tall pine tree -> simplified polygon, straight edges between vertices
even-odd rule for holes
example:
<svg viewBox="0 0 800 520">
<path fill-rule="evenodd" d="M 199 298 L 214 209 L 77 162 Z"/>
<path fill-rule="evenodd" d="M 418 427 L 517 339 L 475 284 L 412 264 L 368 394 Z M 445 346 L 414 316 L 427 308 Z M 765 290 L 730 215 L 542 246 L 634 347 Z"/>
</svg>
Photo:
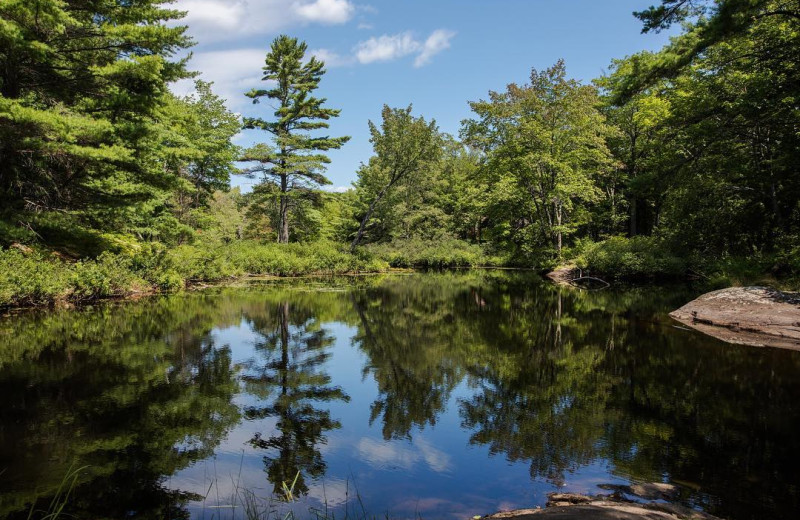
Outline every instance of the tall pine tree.
<svg viewBox="0 0 800 520">
<path fill-rule="evenodd" d="M 3 0 L 0 4 L 0 198 L 3 202 L 0 218 L 19 221 L 38 213 L 69 214 L 90 226 L 121 229 L 148 204 L 174 185 L 174 176 L 164 169 L 159 150 L 162 130 L 158 118 L 166 97 L 168 83 L 187 76 L 183 60 L 175 59 L 176 53 L 192 44 L 183 26 L 173 26 L 184 14 L 166 7 L 163 0 L 139 0 L 135 2 L 97 2 L 42 0 Z"/>
<path fill-rule="evenodd" d="M 340 110 L 322 107 L 326 99 L 313 96 L 325 71 L 323 62 L 312 56 L 308 61 L 304 60 L 308 45 L 284 34 L 273 40 L 265 61 L 263 81 L 275 82 L 273 87 L 265 90 L 255 89 L 245 94 L 257 103 L 264 97 L 277 102 L 274 121 L 269 121 L 259 118 L 245 118 L 245 127 L 251 129 L 262 129 L 272 134 L 274 146 L 264 143 L 257 144 L 244 152 L 242 160 L 256 164 L 244 170 L 251 176 L 262 174 L 262 184 L 271 184 L 278 188 L 279 207 L 278 242 L 286 244 L 289 240 L 289 211 L 293 197 L 321 184 L 331 184 L 323 173 L 330 160 L 324 152 L 333 149 L 338 149 L 348 141 L 349 137 L 314 136 L 311 132 L 329 127 L 328 120 L 339 115 Z"/>
</svg>

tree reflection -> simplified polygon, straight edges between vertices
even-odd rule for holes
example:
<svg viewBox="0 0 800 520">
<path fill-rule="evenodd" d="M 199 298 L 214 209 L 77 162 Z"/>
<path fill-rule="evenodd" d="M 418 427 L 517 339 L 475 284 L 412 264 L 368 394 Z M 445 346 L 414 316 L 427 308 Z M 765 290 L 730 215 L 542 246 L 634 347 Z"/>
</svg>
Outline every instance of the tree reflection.
<svg viewBox="0 0 800 520">
<path fill-rule="evenodd" d="M 418 279 L 412 285 L 402 279 L 388 280 L 379 287 L 351 294 L 353 305 L 359 317 L 359 330 L 354 340 L 370 359 L 363 369 L 364 375 L 372 375 L 378 386 L 378 395 L 371 406 L 370 424 L 381 418 L 383 438 L 388 439 L 410 438 L 412 428 L 435 424 L 438 416 L 444 409 L 452 391 L 464 375 L 463 367 L 458 358 L 459 342 L 464 340 L 462 322 L 456 322 L 457 306 L 475 304 L 468 291 L 464 293 L 460 287 L 453 293 L 437 274 L 430 278 Z"/>
<path fill-rule="evenodd" d="M 244 378 L 247 391 L 258 398 L 261 403 L 245 408 L 245 416 L 249 419 L 276 418 L 275 433 L 269 436 L 259 433 L 250 441 L 253 446 L 269 451 L 264 458 L 269 481 L 273 484 L 274 492 L 280 494 L 284 482 L 288 486 L 295 482 L 294 493 L 300 495 L 308 493 L 307 477 L 318 478 L 324 474 L 326 467 L 318 446 L 325 442 L 325 432 L 342 427 L 339 421 L 332 419 L 329 411 L 316 408 L 314 402 L 349 401 L 348 397 L 340 387 L 331 386 L 331 377 L 318 369 L 331 357 L 327 351 L 334 338 L 315 320 L 312 308 L 301 306 L 293 307 L 287 300 L 270 306 L 268 312 L 250 316 L 253 327 L 262 337 L 255 347 L 261 358 L 252 362 Z"/>
<path fill-rule="evenodd" d="M 81 311 L 60 311 L 0 324 L 0 473 L 0 517 L 27 517 L 28 503 L 46 502 L 72 463 L 91 466 L 81 478 L 70 513 L 80 517 L 185 517 L 190 494 L 169 490 L 165 480 L 194 461 L 209 456 L 239 415 L 231 400 L 240 386 L 229 348 L 214 343 L 211 327 L 247 324 L 257 334 L 256 355 L 243 368 L 245 415 L 264 427 L 251 443 L 263 451 L 266 475 L 276 491 L 299 475 L 295 492 L 302 495 L 327 470 L 321 451 L 327 433 L 341 426 L 329 409 L 349 397 L 332 382 L 328 365 L 335 329 L 322 324 L 335 321 L 355 327 L 354 344 L 366 358 L 363 375 L 375 379 L 369 422 L 380 427 L 386 439 L 410 438 L 415 430 L 441 426 L 441 417 L 456 413 L 472 444 L 527 467 L 533 480 L 571 485 L 570 473 L 592 463 L 604 466 L 600 472 L 633 481 L 669 481 L 680 486 L 679 501 L 729 519 L 793 518 L 800 509 L 800 484 L 796 466 L 800 458 L 800 353 L 728 345 L 673 327 L 664 312 L 695 296 L 678 288 L 585 292 L 560 289 L 521 273 L 471 272 L 376 278 L 344 291 L 290 291 L 282 285 L 264 290 L 226 290 Z"/>
<path fill-rule="evenodd" d="M 0 388 L 4 403 L 0 407 L 0 468 L 5 470 L 0 478 L 0 517 L 26 517 L 31 507 L 44 509 L 70 467 L 87 467 L 81 472 L 66 514 L 89 518 L 123 518 L 186 517 L 185 503 L 196 496 L 167 489 L 164 479 L 200 458 L 209 457 L 231 426 L 238 422 L 238 410 L 231 400 L 238 386 L 229 348 L 215 345 L 210 336 L 212 307 L 202 297 L 181 302 L 161 300 L 138 304 L 134 312 L 119 312 L 113 305 L 79 312 L 54 312 L 43 319 L 29 322 L 29 316 L 19 317 L 1 355 Z"/>
</svg>

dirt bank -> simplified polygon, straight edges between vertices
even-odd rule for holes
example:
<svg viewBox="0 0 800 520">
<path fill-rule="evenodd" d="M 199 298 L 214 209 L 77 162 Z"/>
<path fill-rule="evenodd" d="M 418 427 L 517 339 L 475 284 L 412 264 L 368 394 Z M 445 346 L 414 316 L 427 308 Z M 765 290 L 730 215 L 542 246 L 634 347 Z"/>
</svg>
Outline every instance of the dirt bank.
<svg viewBox="0 0 800 520">
<path fill-rule="evenodd" d="M 711 292 L 703 295 L 671 313 L 672 318 L 690 327 L 727 342 L 755 346 L 767 346 L 800 350 L 800 293 L 786 293 L 764 287 L 736 287 Z"/>
</svg>

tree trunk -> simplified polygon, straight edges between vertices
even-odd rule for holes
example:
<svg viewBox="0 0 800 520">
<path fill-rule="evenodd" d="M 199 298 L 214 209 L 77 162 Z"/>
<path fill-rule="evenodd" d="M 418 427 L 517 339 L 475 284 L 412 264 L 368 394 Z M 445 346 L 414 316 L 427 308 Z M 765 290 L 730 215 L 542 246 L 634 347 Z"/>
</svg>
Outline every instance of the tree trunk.
<svg viewBox="0 0 800 520">
<path fill-rule="evenodd" d="M 288 180 L 287 175 L 281 175 L 281 189 L 279 215 L 279 232 L 278 243 L 288 243 L 289 239 L 288 207 L 289 203 L 287 192 L 288 192 Z"/>
<path fill-rule="evenodd" d="M 355 238 L 351 244 L 350 249 L 351 251 L 354 250 L 362 238 L 365 231 L 366 225 L 372 214 L 377 204 L 384 196 L 393 183 L 391 183 L 384 187 L 378 195 L 373 201 L 370 205 L 364 217 L 361 222 L 359 229 Z"/>
<path fill-rule="evenodd" d="M 629 172 L 628 184 L 632 180 L 636 178 L 637 172 L 636 162 L 637 156 L 636 148 L 637 140 L 637 135 L 633 134 L 631 137 L 631 151 L 630 162 L 628 166 Z M 630 204 L 630 236 L 635 237 L 638 233 L 637 218 L 638 220 L 638 210 L 637 212 L 638 201 L 636 196 L 632 196 Z"/>
<path fill-rule="evenodd" d="M 558 228 L 556 234 L 556 245 L 559 258 L 561 257 L 562 247 L 562 233 L 561 229 L 562 219 L 562 209 L 560 203 L 556 203 L 555 212 L 557 226 Z"/>
<path fill-rule="evenodd" d="M 4 97 L 10 99 L 15 99 L 20 97 L 21 91 L 20 85 L 18 79 L 18 70 L 16 61 L 13 56 L 9 54 L 6 58 L 4 71 L 0 83 L 0 93 Z"/>
</svg>

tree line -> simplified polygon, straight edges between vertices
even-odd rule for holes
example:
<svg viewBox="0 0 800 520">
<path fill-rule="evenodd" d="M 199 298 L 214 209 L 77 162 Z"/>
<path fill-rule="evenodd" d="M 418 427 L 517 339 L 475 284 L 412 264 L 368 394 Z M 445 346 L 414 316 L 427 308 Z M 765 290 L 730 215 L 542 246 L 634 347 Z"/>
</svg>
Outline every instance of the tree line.
<svg viewBox="0 0 800 520">
<path fill-rule="evenodd" d="M 172 82 L 193 77 L 188 59 L 178 58 L 193 42 L 176 22 L 184 14 L 152 0 L 131 4 L 8 0 L 0 8 L 0 233 L 2 244 L 46 244 L 76 258 L 143 243 L 220 245 L 234 241 L 335 242 L 350 250 L 397 251 L 415 244 L 454 244 L 481 253 L 478 262 L 544 267 L 575 259 L 589 267 L 624 265 L 631 271 L 684 272 L 687 268 L 738 257 L 760 260 L 759 267 L 789 274 L 800 271 L 800 212 L 798 82 L 800 3 L 792 0 L 667 0 L 637 13 L 645 33 L 683 24 L 684 30 L 659 52 L 641 52 L 613 61 L 606 74 L 588 83 L 569 78 L 564 61 L 531 72 L 528 83 L 509 85 L 469 104 L 472 113 L 455 136 L 440 131 L 435 120 L 415 114 L 412 107 L 383 107 L 380 121 L 368 123 L 374 154 L 362 163 L 351 191 L 326 193 L 328 152 L 346 145 L 349 137 L 325 135 L 330 120 L 341 113 L 316 94 L 325 73 L 324 62 L 308 54 L 306 43 L 282 34 L 270 44 L 263 68 L 264 88 L 245 93 L 256 104 L 267 98 L 276 110 L 239 119 L 227 109 L 210 84 L 197 80 L 195 94 L 180 98 L 167 89 Z M 270 138 L 242 150 L 231 141 L 243 129 L 261 129 Z M 258 180 L 250 194 L 229 189 L 234 173 Z"/>
</svg>

